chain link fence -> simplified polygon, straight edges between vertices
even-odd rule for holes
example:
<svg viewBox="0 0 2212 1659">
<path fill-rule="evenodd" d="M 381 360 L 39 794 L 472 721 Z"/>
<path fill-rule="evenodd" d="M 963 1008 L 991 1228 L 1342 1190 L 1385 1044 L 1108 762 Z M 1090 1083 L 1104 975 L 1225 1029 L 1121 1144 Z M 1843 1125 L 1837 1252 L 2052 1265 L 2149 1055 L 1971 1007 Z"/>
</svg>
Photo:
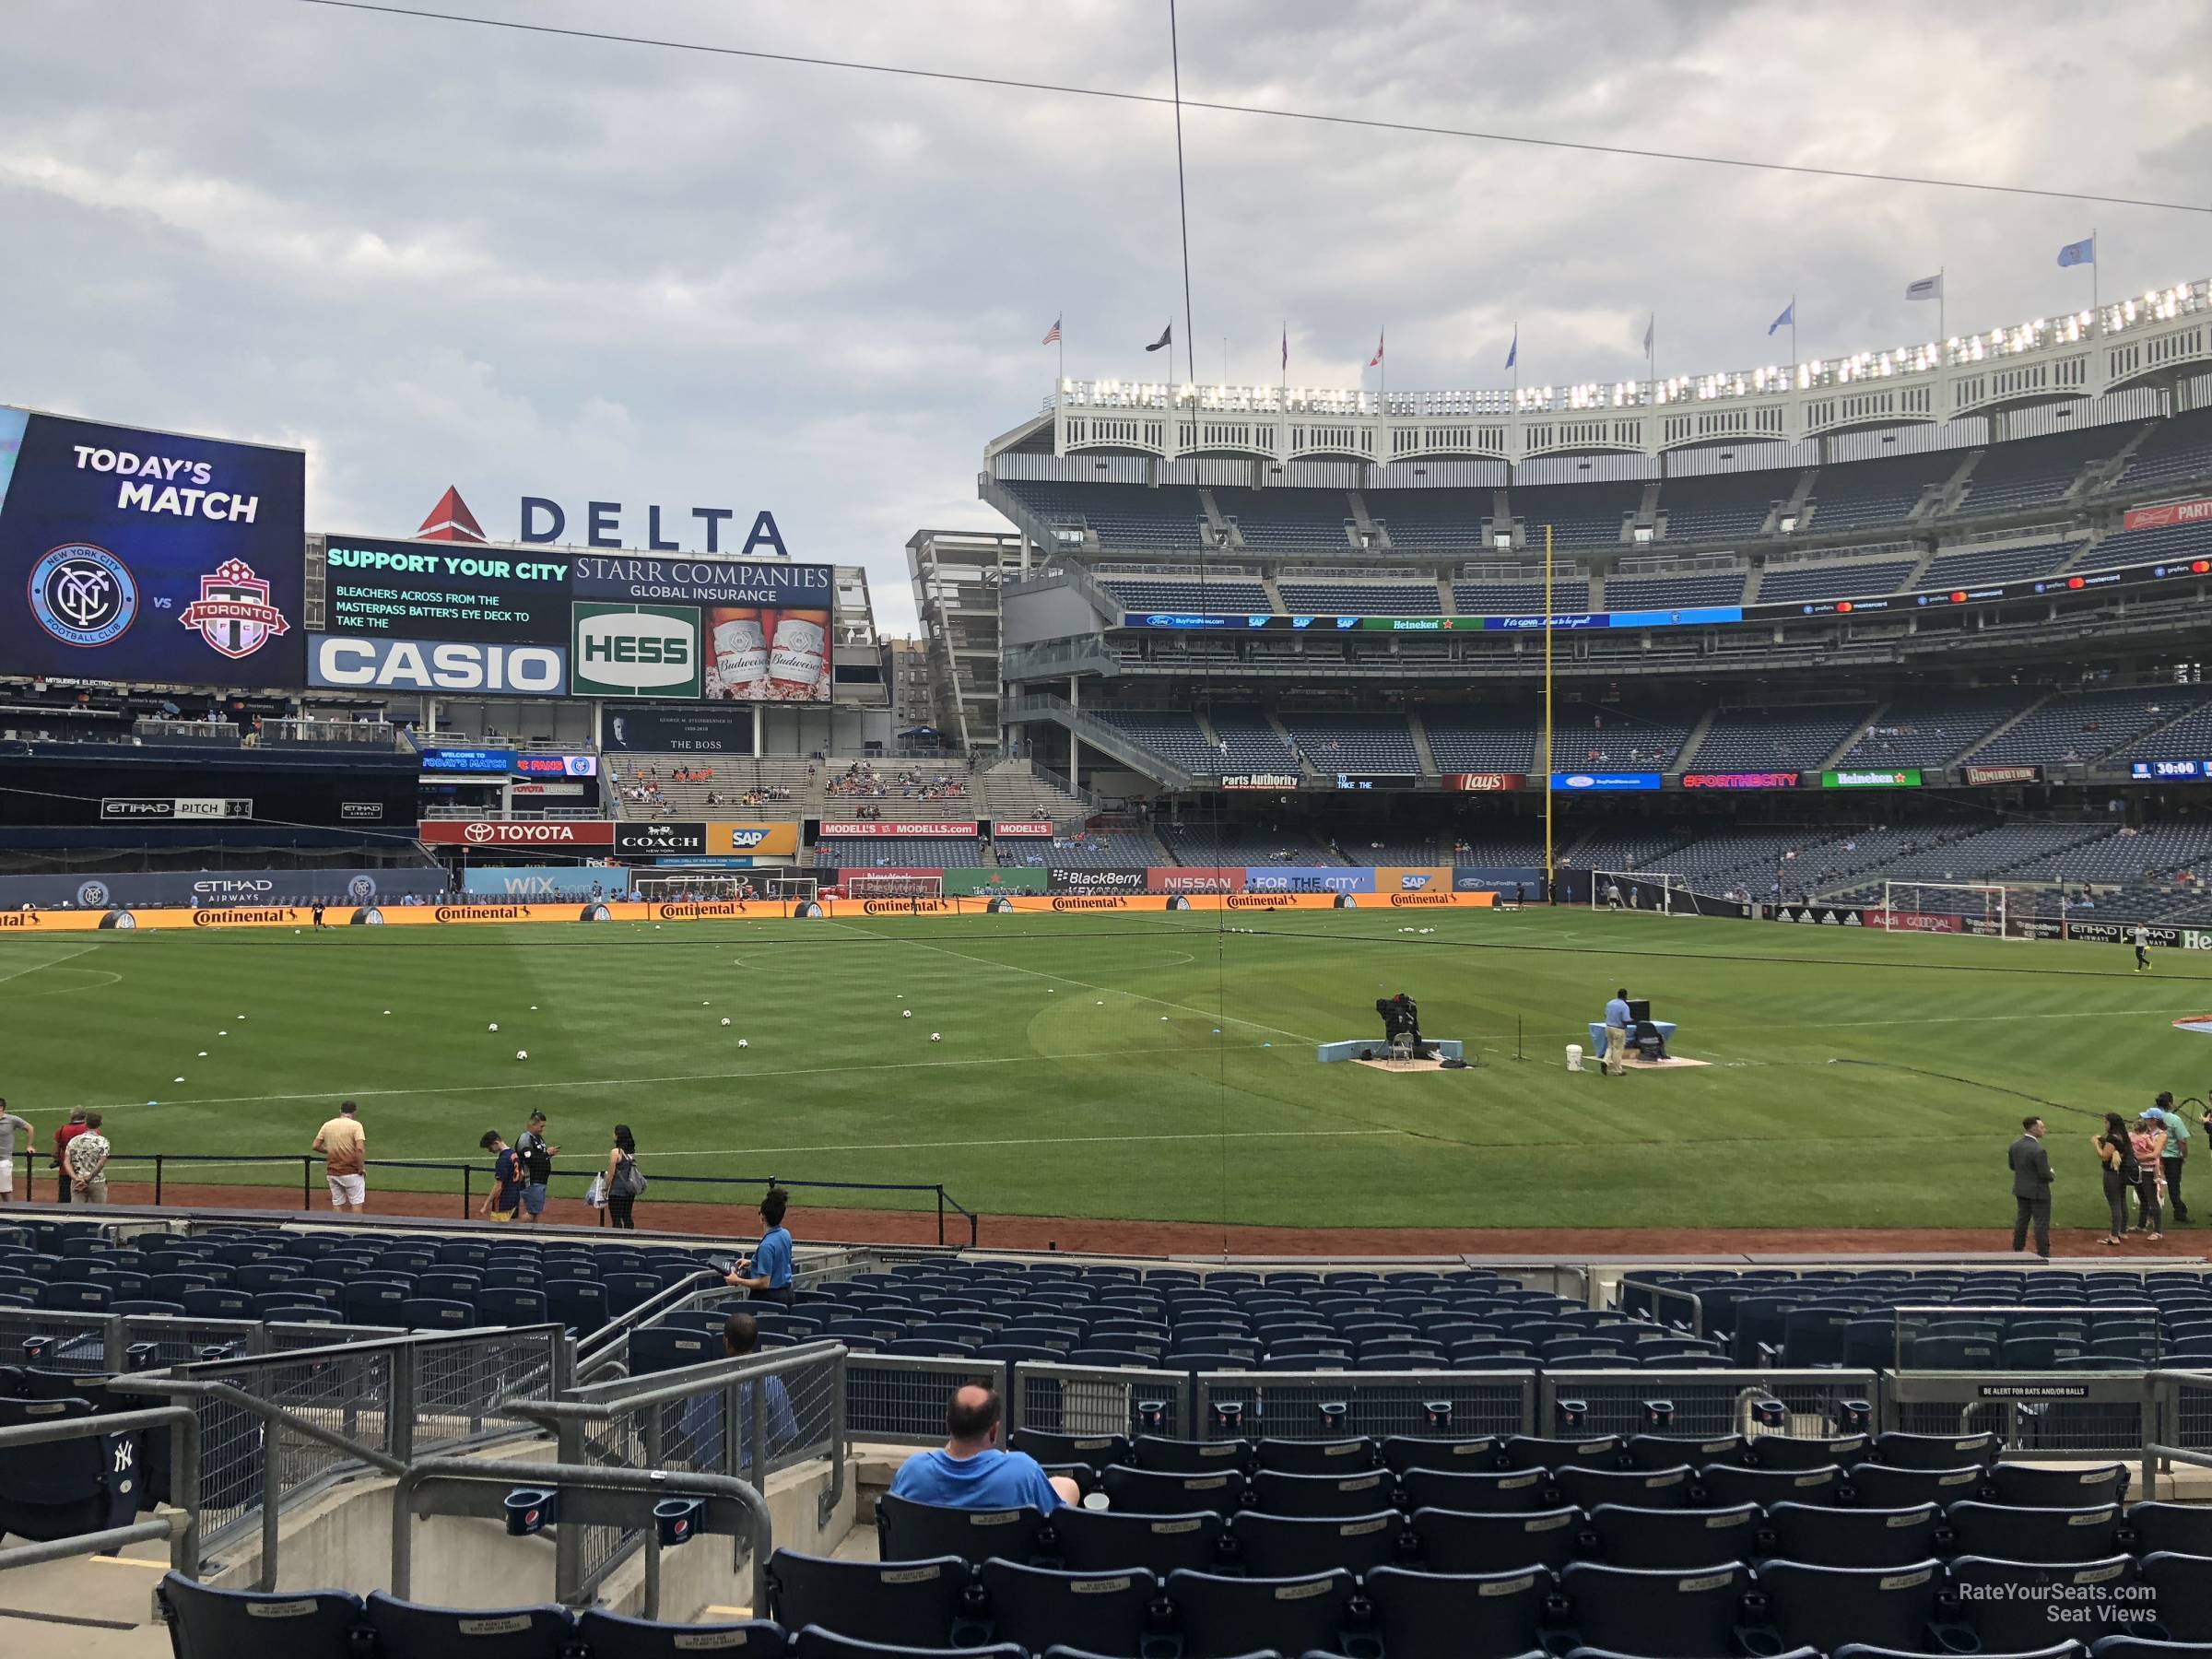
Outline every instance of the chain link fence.
<svg viewBox="0 0 2212 1659">
<path fill-rule="evenodd" d="M 2171 1443 L 2187 1450 L 2212 1452 L 2212 1373 L 2194 1372 L 2168 1373 L 2164 1379 L 2171 1392 L 2168 1430 Z"/>
</svg>

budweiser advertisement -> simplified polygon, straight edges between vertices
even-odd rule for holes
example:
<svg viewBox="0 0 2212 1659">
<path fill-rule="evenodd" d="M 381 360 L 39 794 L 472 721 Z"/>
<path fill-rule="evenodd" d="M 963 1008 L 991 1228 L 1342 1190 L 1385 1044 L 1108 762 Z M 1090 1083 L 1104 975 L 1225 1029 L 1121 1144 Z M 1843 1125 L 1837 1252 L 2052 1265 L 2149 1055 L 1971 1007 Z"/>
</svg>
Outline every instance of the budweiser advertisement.
<svg viewBox="0 0 2212 1659">
<path fill-rule="evenodd" d="M 975 822 L 956 820 L 930 820 L 910 821 L 878 820 L 832 821 L 824 819 L 818 826 L 818 836 L 830 838 L 955 838 L 977 836 L 979 827 Z"/>
<path fill-rule="evenodd" d="M 616 827 L 609 821 L 559 820 L 429 819 L 418 822 L 418 840 L 429 844 L 508 848 L 518 847 L 612 847 Z"/>
<path fill-rule="evenodd" d="M 2124 528 L 2128 531 L 2195 524 L 2212 524 L 2212 499 L 2200 498 L 2190 500 L 2159 504 L 2128 510 L 2124 518 Z"/>
</svg>

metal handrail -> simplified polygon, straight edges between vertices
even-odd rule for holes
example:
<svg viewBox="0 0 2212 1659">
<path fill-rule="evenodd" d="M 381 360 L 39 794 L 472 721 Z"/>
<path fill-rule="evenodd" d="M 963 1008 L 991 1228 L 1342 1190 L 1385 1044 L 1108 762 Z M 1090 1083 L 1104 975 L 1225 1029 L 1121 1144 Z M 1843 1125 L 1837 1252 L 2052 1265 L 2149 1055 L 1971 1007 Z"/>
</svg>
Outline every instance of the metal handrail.
<svg viewBox="0 0 2212 1659">
<path fill-rule="evenodd" d="M 605 1350 L 627 1339 L 631 1331 L 652 1323 L 666 1313 L 687 1307 L 702 1296 L 729 1288 L 724 1276 L 702 1267 L 578 1340 L 576 1361 L 580 1382 L 608 1357 Z"/>
<path fill-rule="evenodd" d="M 563 1540 L 581 1525 L 602 1524 L 646 1528 L 648 1551 L 642 1615 L 650 1620 L 659 1616 L 659 1540 L 653 1529 L 653 1505 L 671 1494 L 698 1496 L 710 1500 L 696 1530 L 728 1533 L 752 1559 L 752 1606 L 766 1606 L 766 1564 L 772 1542 L 772 1522 L 759 1488 L 735 1477 L 681 1471 L 605 1468 L 571 1463 L 501 1463 L 489 1465 L 466 1460 L 440 1458 L 417 1463 L 401 1474 L 393 1493 L 392 1594 L 405 1600 L 411 1593 L 413 1520 L 418 1512 L 498 1518 L 504 1514 L 503 1493 L 518 1487 L 538 1487 L 562 1493 L 563 1513 L 555 1529 Z M 423 1489 L 433 1483 L 462 1487 L 498 1487 L 503 1496 L 472 1504 L 430 1505 Z M 582 1577 L 568 1564 L 573 1553 L 564 1547 L 558 1555 L 556 1597 L 571 1606 L 582 1599 Z M 717 1514 L 717 1503 L 736 1506 L 742 1524 L 733 1526 L 726 1513 Z M 618 1496 L 633 1495 L 650 1500 L 637 1514 Z"/>
<path fill-rule="evenodd" d="M 0 1429 L 0 1450 L 160 1429 L 177 1430 L 171 1464 L 172 1513 L 123 1526 L 0 1550 L 0 1571 L 82 1556 L 112 1553 L 131 1544 L 166 1539 L 170 1544 L 173 1570 L 191 1578 L 199 1572 L 200 1443 L 197 1416 L 191 1408 L 180 1406 L 60 1419 Z"/>
</svg>

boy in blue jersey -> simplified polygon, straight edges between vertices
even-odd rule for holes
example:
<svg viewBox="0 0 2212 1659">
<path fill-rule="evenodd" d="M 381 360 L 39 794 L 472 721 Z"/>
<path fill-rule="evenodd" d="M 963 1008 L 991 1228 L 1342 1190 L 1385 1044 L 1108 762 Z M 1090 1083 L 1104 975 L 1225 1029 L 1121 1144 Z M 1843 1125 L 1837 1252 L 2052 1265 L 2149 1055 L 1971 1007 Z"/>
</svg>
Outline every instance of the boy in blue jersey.
<svg viewBox="0 0 2212 1659">
<path fill-rule="evenodd" d="M 1077 1483 L 1064 1477 L 1049 1476 L 1029 1453 L 999 1450 L 1000 1401 L 994 1391 L 982 1384 L 967 1384 L 957 1390 L 947 1410 L 947 1444 L 944 1449 L 915 1453 L 901 1465 L 889 1488 L 894 1496 L 919 1502 L 970 1511 L 1030 1507 L 1048 1514 L 1062 1505 L 1081 1502 Z"/>
</svg>

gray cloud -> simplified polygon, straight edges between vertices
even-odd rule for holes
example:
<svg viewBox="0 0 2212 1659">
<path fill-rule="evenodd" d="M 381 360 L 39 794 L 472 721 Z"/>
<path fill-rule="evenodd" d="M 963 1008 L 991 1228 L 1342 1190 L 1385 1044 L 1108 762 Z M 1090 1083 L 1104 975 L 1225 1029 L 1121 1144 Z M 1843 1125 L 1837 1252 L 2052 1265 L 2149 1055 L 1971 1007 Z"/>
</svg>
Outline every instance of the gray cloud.
<svg viewBox="0 0 2212 1659">
<path fill-rule="evenodd" d="M 1139 347 L 1182 310 L 1170 117 L 1155 108 L 515 35 L 256 0 L 16 0 L 0 75 L 2 399 L 137 422 L 306 443 L 316 526 L 407 534 L 450 481 L 504 535 L 523 493 L 650 502 L 774 508 L 794 553 L 867 563 L 888 622 L 909 622 L 900 545 L 915 526 L 989 524 L 972 490 L 981 442 L 1038 406 L 1055 362 L 1037 339 L 1065 312 L 1071 374 L 1158 373 Z M 2086 304 L 2087 278 L 2052 264 L 2058 244 L 2098 228 L 2108 294 L 2212 272 L 2212 220 L 2173 214 L 1735 171 L 1194 112 L 1185 116 L 1199 372 L 1272 381 L 1285 320 L 1299 383 L 1354 383 L 1386 322 L 1394 386 L 1494 384 L 1516 319 L 1526 382 L 1635 375 L 1645 312 L 1658 311 L 1663 371 L 1743 367 L 1774 358 L 1764 326 L 1794 292 L 1807 354 L 1896 343 L 1933 328 L 1902 283 L 1946 265 L 1955 330 Z M 1182 10 L 1185 95 L 1580 139 L 2212 202 L 2201 115 L 2212 74 L 2212 12 L 2185 0 L 2131 7 L 2123 42 L 2059 3 L 1934 13 L 1918 6 L 1320 4 L 1318 0 L 1190 0 Z M 1168 89 L 1162 5 L 819 1 L 802 8 L 480 0 L 488 16 L 1157 92 Z"/>
</svg>

